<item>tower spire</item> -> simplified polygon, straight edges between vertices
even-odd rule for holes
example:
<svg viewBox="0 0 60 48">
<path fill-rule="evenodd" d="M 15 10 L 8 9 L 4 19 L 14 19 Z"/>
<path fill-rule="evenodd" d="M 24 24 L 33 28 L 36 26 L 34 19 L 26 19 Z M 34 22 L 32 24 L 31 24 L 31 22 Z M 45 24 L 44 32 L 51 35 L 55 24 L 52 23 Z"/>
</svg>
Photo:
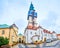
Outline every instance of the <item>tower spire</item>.
<svg viewBox="0 0 60 48">
<path fill-rule="evenodd" d="M 32 1 L 30 5 L 30 10 L 34 10 L 34 5 L 33 7 Z"/>
<path fill-rule="evenodd" d="M 27 19 L 28 21 L 31 16 L 31 20 L 34 20 L 34 18 L 37 18 L 37 11 L 36 13 L 33 5 L 31 1 L 30 7 L 28 12 L 28 16 Z"/>
<path fill-rule="evenodd" d="M 37 12 L 35 12 L 34 7 L 31 1 L 30 7 L 28 13 L 28 17 L 27 18 L 28 22 L 28 26 L 34 27 L 37 26 L 37 21 L 36 23 L 37 17 Z"/>
</svg>

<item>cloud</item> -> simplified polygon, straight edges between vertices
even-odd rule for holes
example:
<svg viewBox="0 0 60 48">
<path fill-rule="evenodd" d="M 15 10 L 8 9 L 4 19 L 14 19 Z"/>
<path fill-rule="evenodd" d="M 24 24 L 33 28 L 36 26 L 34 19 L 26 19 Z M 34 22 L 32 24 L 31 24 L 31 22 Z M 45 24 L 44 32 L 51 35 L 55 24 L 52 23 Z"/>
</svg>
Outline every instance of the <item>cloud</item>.
<svg viewBox="0 0 60 48">
<path fill-rule="evenodd" d="M 59 7 L 60 3 L 59 4 L 60 1 L 55 0 L 51 1 L 53 0 L 47 1 L 49 0 L 36 0 L 38 1 L 34 0 L 0 0 L 0 24 L 7 24 L 12 25 L 10 24 L 16 23 L 16 25 L 17 25 L 19 29 L 19 33 L 25 32 L 24 31 L 25 27 L 26 27 L 28 22 L 27 19 L 27 15 L 31 1 L 32 1 L 32 2 L 34 5 L 35 9 L 38 14 L 37 22 L 42 26 L 47 29 L 52 30 L 56 30 L 54 31 L 59 32 L 60 30 L 59 31 L 60 27 L 60 5 Z"/>
<path fill-rule="evenodd" d="M 17 6 L 16 3 L 8 3 L 8 5 L 6 5 L 6 3 L 4 3 L 5 5 L 4 4 L 2 8 L 3 8 L 3 13 L 1 17 L 0 22 L 2 25 L 3 23 L 11 24 L 17 20 L 22 18 L 25 18 L 26 14 L 22 14 L 25 13 L 25 10 L 26 8 L 24 6 L 21 8 L 21 6 Z M 16 5 L 16 6 L 15 5 Z M 25 8 L 25 9 L 24 9 Z"/>
<path fill-rule="evenodd" d="M 60 16 L 58 16 L 58 17 L 55 22 L 57 22 L 55 24 L 60 27 Z"/>
<path fill-rule="evenodd" d="M 45 20 L 44 18 L 43 21 L 42 20 L 41 25 L 44 26 L 42 27 L 51 31 L 56 31 L 56 33 L 59 33 L 60 29 L 59 31 L 60 27 L 58 26 L 60 26 L 59 22 L 60 18 L 59 18 L 58 14 L 57 14 L 53 11 L 49 11 L 47 16 Z"/>
<path fill-rule="evenodd" d="M 19 1 L 19 0 L 18 1 L 14 0 L 9 0 L 7 3 L 9 4 L 6 4 L 6 0 L 5 2 L 3 1 L 1 1 L 5 3 L 1 6 L 4 6 L 2 7 L 3 9 L 3 13 L 1 9 L 0 9 L 2 13 L 1 15 L 0 13 L 1 17 L 0 20 L 0 24 L 6 24 L 10 25 L 14 23 L 16 23 L 16 25 L 17 25 L 19 29 L 19 33 L 23 33 L 27 23 L 26 19 L 27 21 L 27 11 L 28 13 L 27 6 L 28 8 L 27 4 L 25 4 L 26 1 L 22 3 L 20 2 Z M 19 3 L 18 4 L 18 2 L 19 2 Z"/>
<path fill-rule="evenodd" d="M 55 13 L 56 13 L 51 11 L 49 12 L 49 14 L 48 14 L 48 19 L 47 20 L 46 19 L 44 23 L 45 23 L 45 25 L 43 24 L 44 26 L 46 26 L 47 29 L 49 29 L 50 31 L 56 31 L 56 33 L 59 33 L 60 32 L 60 16 L 58 16 L 58 14 Z M 45 22 L 46 22 L 46 23 Z"/>
</svg>

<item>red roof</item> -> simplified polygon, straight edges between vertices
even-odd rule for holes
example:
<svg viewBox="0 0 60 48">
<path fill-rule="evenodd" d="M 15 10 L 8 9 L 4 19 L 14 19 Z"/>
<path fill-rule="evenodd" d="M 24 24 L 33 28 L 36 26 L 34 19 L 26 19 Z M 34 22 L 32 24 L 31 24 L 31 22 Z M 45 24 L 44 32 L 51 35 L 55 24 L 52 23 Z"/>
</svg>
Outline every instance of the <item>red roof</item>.
<svg viewBox="0 0 60 48">
<path fill-rule="evenodd" d="M 57 34 L 57 36 L 60 36 L 60 34 Z"/>
<path fill-rule="evenodd" d="M 39 25 L 38 27 L 32 26 L 27 26 L 27 29 L 37 30 L 37 29 L 41 27 Z"/>
<path fill-rule="evenodd" d="M 28 27 L 27 25 L 27 29 L 36 30 L 39 28 L 42 28 L 44 33 L 53 34 L 55 32 L 51 32 L 45 29 L 44 29 L 40 26 L 37 27 L 29 25 Z"/>
<path fill-rule="evenodd" d="M 52 34 L 51 32 L 45 29 L 43 29 L 44 34 L 45 33 Z"/>
</svg>

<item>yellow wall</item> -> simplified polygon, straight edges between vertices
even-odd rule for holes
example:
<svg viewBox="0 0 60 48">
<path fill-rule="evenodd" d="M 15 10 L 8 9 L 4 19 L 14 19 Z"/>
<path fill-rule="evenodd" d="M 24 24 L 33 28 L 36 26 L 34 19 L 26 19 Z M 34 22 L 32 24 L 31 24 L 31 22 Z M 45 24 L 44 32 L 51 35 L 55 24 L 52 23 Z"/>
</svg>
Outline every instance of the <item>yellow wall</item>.
<svg viewBox="0 0 60 48">
<path fill-rule="evenodd" d="M 0 31 L 0 36 L 6 37 L 9 38 L 9 45 L 12 45 L 14 40 L 14 42 L 17 42 L 18 36 L 17 37 L 18 32 L 18 29 L 13 28 L 9 29 L 11 28 L 1 28 Z M 3 34 L 2 35 L 2 31 L 3 29 L 5 33 Z M 12 42 L 12 40 L 13 40 L 13 41 Z"/>
<path fill-rule="evenodd" d="M 17 42 L 18 40 L 17 32 L 13 30 L 15 29 L 11 28 L 10 31 L 10 42 L 9 43 L 10 45 L 14 43 L 12 42 Z"/>
<path fill-rule="evenodd" d="M 17 37 L 21 38 L 21 44 L 23 39 L 24 44 L 25 42 L 25 37 L 22 35 Z"/>
<path fill-rule="evenodd" d="M 1 29 L 0 30 L 0 36 L 6 37 L 9 38 L 9 28 L 4 28 L 6 29 L 3 28 Z M 3 29 L 5 33 L 3 35 L 2 33 Z"/>
</svg>

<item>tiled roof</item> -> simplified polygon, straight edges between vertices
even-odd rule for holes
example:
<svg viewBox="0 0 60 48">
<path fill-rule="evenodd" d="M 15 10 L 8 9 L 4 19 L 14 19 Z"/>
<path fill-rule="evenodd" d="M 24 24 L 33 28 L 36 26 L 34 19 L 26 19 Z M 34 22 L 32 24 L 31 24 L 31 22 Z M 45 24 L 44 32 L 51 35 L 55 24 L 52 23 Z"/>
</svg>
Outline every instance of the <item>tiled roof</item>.
<svg viewBox="0 0 60 48">
<path fill-rule="evenodd" d="M 57 36 L 60 36 L 60 34 L 57 34 Z"/>
<path fill-rule="evenodd" d="M 45 29 L 43 29 L 44 34 L 45 33 L 52 34 L 51 32 Z"/>
<path fill-rule="evenodd" d="M 1 26 L 0 24 L 0 28 L 9 28 L 10 26 L 6 24 L 2 24 Z"/>
<path fill-rule="evenodd" d="M 27 29 L 36 30 L 39 28 L 41 27 L 39 25 L 38 27 L 32 26 L 27 26 Z"/>
</svg>

